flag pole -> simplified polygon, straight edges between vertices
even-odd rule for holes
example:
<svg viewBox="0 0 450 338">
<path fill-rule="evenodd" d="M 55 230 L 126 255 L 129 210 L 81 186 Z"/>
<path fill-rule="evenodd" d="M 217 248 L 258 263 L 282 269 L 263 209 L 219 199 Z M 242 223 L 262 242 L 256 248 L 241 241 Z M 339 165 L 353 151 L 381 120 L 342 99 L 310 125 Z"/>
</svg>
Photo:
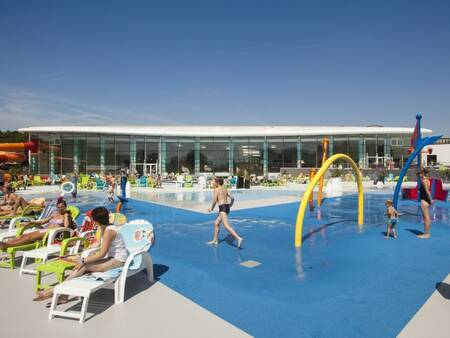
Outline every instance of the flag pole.
<svg viewBox="0 0 450 338">
<path fill-rule="evenodd" d="M 419 112 L 418 114 L 417 112 L 416 117 L 418 129 L 417 139 L 415 143 L 414 148 L 416 148 L 418 143 L 419 143 L 422 138 L 421 135 L 421 122 L 422 116 Z M 422 169 L 422 159 L 421 150 L 417 155 L 417 165 L 418 171 L 419 173 Z M 417 177 L 417 201 L 420 202 L 420 195 L 421 179 L 419 174 Z"/>
</svg>

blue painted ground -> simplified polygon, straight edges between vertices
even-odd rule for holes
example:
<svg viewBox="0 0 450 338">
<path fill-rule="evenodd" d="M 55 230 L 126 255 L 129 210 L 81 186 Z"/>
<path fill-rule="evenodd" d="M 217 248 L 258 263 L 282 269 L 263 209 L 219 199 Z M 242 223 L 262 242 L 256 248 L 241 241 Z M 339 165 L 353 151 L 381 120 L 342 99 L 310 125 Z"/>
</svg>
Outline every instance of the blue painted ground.
<svg viewBox="0 0 450 338">
<path fill-rule="evenodd" d="M 130 201 L 124 211 L 130 219 L 145 218 L 152 222 L 156 228 L 157 243 L 152 252 L 155 264 L 165 265 L 170 269 L 159 278 L 161 282 L 252 335 L 259 337 L 393 337 L 401 330 L 450 271 L 450 227 L 448 206 L 440 201 L 431 209 L 434 217 L 430 240 L 418 240 L 415 235 L 423 229 L 416 204 L 411 201 L 401 202 L 399 210 L 405 212 L 398 225 L 399 236 L 397 240 L 383 238 L 385 228 L 384 201 L 388 196 L 367 193 L 365 202 L 366 210 L 365 226 L 359 229 L 355 223 L 357 199 L 354 195 L 326 200 L 321 213 L 321 220 L 317 220 L 317 213 L 307 216 L 305 224 L 305 243 L 300 251 L 294 249 L 294 226 L 298 203 L 231 212 L 231 222 L 239 233 L 245 238 L 243 250 L 237 250 L 223 229 L 220 238 L 224 239 L 217 248 L 204 244 L 212 237 L 212 224 L 215 214 L 206 215 L 139 201 Z M 238 264 L 247 260 L 255 260 L 263 264 L 251 270 Z M 91 201 L 81 200 L 80 205 L 84 209 Z"/>
</svg>

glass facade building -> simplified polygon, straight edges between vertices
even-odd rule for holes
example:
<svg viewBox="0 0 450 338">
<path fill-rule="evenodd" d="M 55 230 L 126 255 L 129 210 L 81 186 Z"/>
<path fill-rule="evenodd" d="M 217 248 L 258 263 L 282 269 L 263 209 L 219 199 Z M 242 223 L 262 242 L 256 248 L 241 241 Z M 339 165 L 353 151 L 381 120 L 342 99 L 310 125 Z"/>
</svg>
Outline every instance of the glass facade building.
<svg viewBox="0 0 450 338">
<path fill-rule="evenodd" d="M 249 135 L 245 136 L 245 127 L 229 127 L 229 135 L 219 135 L 206 127 L 200 127 L 202 132 L 190 131 L 188 126 L 176 136 L 177 129 L 171 132 L 164 131 L 159 133 L 155 130 L 133 132 L 133 127 L 129 127 L 129 133 L 110 131 L 104 126 L 99 132 L 94 129 L 83 132 L 83 127 L 75 128 L 71 132 L 69 127 L 59 129 L 55 127 L 24 128 L 20 130 L 29 134 L 29 139 L 37 143 L 39 151 L 30 156 L 30 171 L 34 174 L 66 174 L 76 170 L 80 173 L 108 173 L 117 174 L 122 168 L 129 168 L 131 173 L 178 173 L 187 172 L 194 174 L 206 173 L 227 175 L 235 172 L 236 168 L 245 169 L 251 174 L 264 175 L 271 173 L 279 173 L 285 168 L 311 168 L 320 166 L 322 157 L 322 141 L 325 136 L 329 141 L 328 155 L 339 153 L 347 154 L 363 169 L 389 165 L 396 168 L 401 168 L 408 157 L 412 128 L 388 128 L 380 127 L 373 133 L 373 127 L 351 127 L 352 131 L 338 130 L 339 127 L 320 128 L 314 136 L 314 127 L 310 127 L 306 134 L 304 126 L 295 136 L 295 126 L 288 132 L 281 129 L 277 134 L 277 127 L 270 127 L 270 133 L 266 132 L 263 127 L 249 127 Z M 233 128 L 240 130 L 233 132 Z"/>
</svg>

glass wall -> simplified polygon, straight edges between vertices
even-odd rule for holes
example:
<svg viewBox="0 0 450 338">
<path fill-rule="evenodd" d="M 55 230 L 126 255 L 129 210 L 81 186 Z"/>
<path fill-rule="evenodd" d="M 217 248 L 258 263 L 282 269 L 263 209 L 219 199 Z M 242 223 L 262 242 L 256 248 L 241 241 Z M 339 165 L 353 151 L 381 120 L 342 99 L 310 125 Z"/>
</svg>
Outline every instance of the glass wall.
<svg viewBox="0 0 450 338">
<path fill-rule="evenodd" d="M 194 173 L 197 158 L 197 171 L 203 173 L 228 173 L 231 168 L 245 170 L 250 174 L 263 175 L 265 159 L 268 172 L 280 172 L 281 168 L 297 168 L 297 137 L 268 137 L 266 142 L 265 138 L 252 137 L 218 138 L 212 137 L 208 138 L 168 137 L 161 143 L 162 138 L 155 136 L 136 136 L 138 137 L 86 134 L 56 134 L 40 133 L 30 135 L 30 139 L 38 143 L 38 153 L 32 154 L 30 160 L 32 173 L 47 175 L 51 172 L 66 174 L 76 169 L 81 173 L 98 173 L 102 172 L 115 174 L 119 173 L 121 168 L 129 168 L 131 160 L 135 158 L 135 163 L 139 173 L 143 174 L 144 164 L 157 164 L 160 160 L 160 150 L 165 159 L 165 171 L 177 173 L 185 172 Z M 401 168 L 408 157 L 409 135 L 384 135 L 350 136 L 334 136 L 330 142 L 330 148 L 334 154 L 339 153 L 347 154 L 363 168 L 372 168 L 392 163 L 391 157 L 396 168 Z M 300 138 L 301 167 L 308 168 L 320 167 L 322 156 L 322 136 Z M 343 161 L 344 167 L 349 166 Z M 135 148 L 131 141 L 135 143 Z"/>
<path fill-rule="evenodd" d="M 38 169 L 40 174 L 49 174 L 50 172 L 50 165 L 49 167 L 50 162 L 49 135 L 47 134 L 39 134 L 39 149 L 38 153 L 39 163 Z"/>
<path fill-rule="evenodd" d="M 115 174 L 116 172 L 115 155 L 115 144 L 114 137 L 112 136 L 104 136 L 103 135 L 102 140 L 104 142 L 105 152 L 105 172 L 108 174 Z"/>
<path fill-rule="evenodd" d="M 233 139 L 233 148 L 234 170 L 238 168 L 242 171 L 246 170 L 250 174 L 263 175 L 263 163 L 264 141 L 263 139 L 241 138 Z"/>
<path fill-rule="evenodd" d="M 279 172 L 280 170 L 284 165 L 283 156 L 284 158 L 284 142 L 282 138 L 277 138 L 279 139 L 268 139 L 268 171 L 273 173 L 275 172 Z"/>
<path fill-rule="evenodd" d="M 115 139 L 115 153 L 116 157 L 115 161 L 116 173 L 120 172 L 120 170 L 125 169 L 130 167 L 130 137 L 126 136 L 116 136 Z"/>
<path fill-rule="evenodd" d="M 170 173 L 187 173 L 194 174 L 195 155 L 194 157 L 195 149 L 195 139 L 187 139 L 167 138 L 166 141 L 166 171 Z"/>
<path fill-rule="evenodd" d="M 309 168 L 316 167 L 317 163 L 317 143 L 315 138 L 307 138 L 303 139 L 302 137 L 301 142 L 301 166 Z"/>
<path fill-rule="evenodd" d="M 360 139 L 355 137 L 350 137 L 348 140 L 348 154 L 351 159 L 358 165 L 360 166 L 363 164 L 358 160 L 360 160 L 359 155 L 359 143 Z"/>
<path fill-rule="evenodd" d="M 74 168 L 74 152 L 73 154 L 74 146 L 74 142 L 73 135 L 62 135 L 61 138 L 61 174 L 65 174 L 73 172 Z"/>
<path fill-rule="evenodd" d="M 229 169 L 229 159 L 228 155 L 229 149 L 229 141 L 226 139 L 212 138 L 208 139 L 203 137 L 200 141 L 200 172 L 208 173 L 212 173 L 214 174 L 218 172 L 228 173 Z"/>
<path fill-rule="evenodd" d="M 282 167 L 288 167 L 293 168 L 297 167 L 297 138 L 268 138 L 268 172 L 279 172 Z"/>
<path fill-rule="evenodd" d="M 178 172 L 188 173 L 190 174 L 194 174 L 195 156 L 195 139 L 179 139 L 178 152 Z"/>
<path fill-rule="evenodd" d="M 87 136 L 86 140 L 87 148 L 87 160 L 86 171 L 89 173 L 100 173 L 101 171 L 100 160 L 100 137 L 98 136 Z"/>
</svg>

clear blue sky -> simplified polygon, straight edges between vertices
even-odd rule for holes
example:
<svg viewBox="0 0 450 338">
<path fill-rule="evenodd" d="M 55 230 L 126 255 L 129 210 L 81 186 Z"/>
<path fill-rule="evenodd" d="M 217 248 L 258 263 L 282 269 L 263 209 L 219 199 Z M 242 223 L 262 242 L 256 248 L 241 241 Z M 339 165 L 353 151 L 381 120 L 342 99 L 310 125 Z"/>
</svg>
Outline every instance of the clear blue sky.
<svg viewBox="0 0 450 338">
<path fill-rule="evenodd" d="M 260 1 L 76 1 L 0 1 L 0 106 L 1 130 L 33 125 L 84 124 L 254 124 L 358 125 L 379 124 L 390 126 L 413 126 L 415 112 L 423 112 L 425 125 L 436 132 L 450 135 L 450 1 Z"/>
</svg>

